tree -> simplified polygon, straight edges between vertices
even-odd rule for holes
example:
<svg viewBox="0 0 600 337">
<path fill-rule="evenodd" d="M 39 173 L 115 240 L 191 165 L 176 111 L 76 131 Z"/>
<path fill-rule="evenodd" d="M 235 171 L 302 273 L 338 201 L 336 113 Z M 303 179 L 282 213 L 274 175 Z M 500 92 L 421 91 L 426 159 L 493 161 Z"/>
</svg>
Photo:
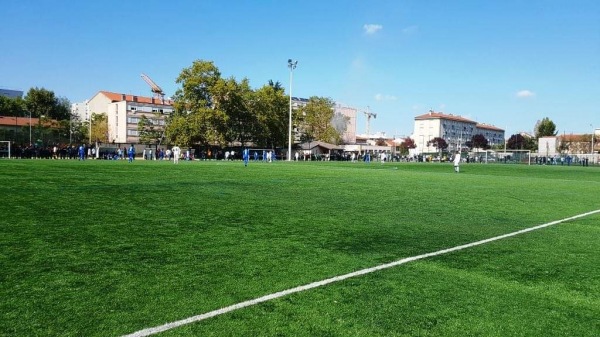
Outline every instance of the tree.
<svg viewBox="0 0 600 337">
<path fill-rule="evenodd" d="M 25 103 L 21 97 L 13 98 L 2 96 L 0 94 L 0 116 L 9 116 L 24 117 L 28 115 L 26 112 Z"/>
<path fill-rule="evenodd" d="M 303 132 L 311 133 L 313 139 L 330 143 L 337 144 L 341 143 L 341 133 L 337 131 L 332 123 L 332 120 L 334 116 L 334 103 L 331 99 L 327 98 L 312 96 L 306 106 L 299 109 L 299 113 L 296 114 L 296 123 Z"/>
<path fill-rule="evenodd" d="M 193 126 L 193 119 L 194 115 L 175 115 L 170 117 L 167 125 L 165 129 L 165 138 L 167 139 L 168 143 L 180 146 L 188 146 L 192 145 L 197 135 L 197 133 Z"/>
<path fill-rule="evenodd" d="M 56 97 L 53 91 L 36 87 L 29 90 L 24 99 L 26 109 L 30 112 L 32 116 L 37 118 L 43 116 L 56 120 L 64 120 L 70 118 L 70 104 L 69 100 L 63 97 Z"/>
<path fill-rule="evenodd" d="M 181 84 L 181 88 L 177 90 L 174 96 L 174 103 L 175 113 L 167 128 L 165 133 L 169 142 L 182 146 L 190 146 L 194 143 L 199 143 L 205 146 L 225 143 L 226 136 L 227 116 L 220 108 L 227 104 L 228 95 L 221 90 L 224 85 L 221 78 L 219 69 L 211 61 L 196 60 L 190 67 L 184 68 L 175 82 Z M 185 139 L 186 143 L 180 143 Z"/>
<path fill-rule="evenodd" d="M 467 145 L 472 149 L 475 148 L 484 149 L 484 150 L 489 148 L 488 141 L 482 134 L 476 134 L 478 135 L 473 135 L 470 141 Z"/>
<path fill-rule="evenodd" d="M 160 144 L 163 137 L 163 128 L 158 127 L 156 123 L 157 119 L 150 119 L 143 115 L 140 119 L 137 127 L 139 134 L 139 142 L 143 144 Z"/>
<path fill-rule="evenodd" d="M 546 137 L 556 136 L 557 135 L 556 126 L 547 116 L 540 121 L 537 122 L 535 126 L 535 138 Z"/>
<path fill-rule="evenodd" d="M 239 83 L 233 78 L 217 81 L 212 91 L 214 97 L 217 97 L 215 108 L 223 112 L 226 116 L 224 134 L 224 138 L 225 142 L 230 143 L 236 141 L 243 145 L 251 138 L 250 133 L 255 122 L 255 114 L 252 112 L 248 103 L 252 100 L 252 90 L 249 85 L 249 81 L 245 78 Z"/>
<path fill-rule="evenodd" d="M 264 147 L 283 147 L 287 144 L 288 128 L 289 100 L 282 90 L 278 90 L 275 86 L 268 84 L 253 92 L 246 104 L 249 108 L 254 116 L 254 124 L 250 126 L 253 140 L 257 146 Z"/>
<path fill-rule="evenodd" d="M 443 138 L 439 137 L 436 137 L 427 142 L 427 146 L 432 146 L 438 149 L 439 152 L 441 156 L 441 153 L 442 151 L 448 148 L 448 144 L 447 143 Z"/>
<path fill-rule="evenodd" d="M 413 139 L 408 137 L 406 138 L 404 138 L 402 143 L 400 144 L 399 149 L 401 154 L 403 155 L 407 155 L 409 153 L 409 149 L 413 149 L 416 148 L 416 145 Z"/>
<path fill-rule="evenodd" d="M 108 143 L 108 116 L 104 113 L 92 113 L 91 116 L 91 142 L 102 143 Z M 89 128 L 89 121 L 87 125 Z"/>
<path fill-rule="evenodd" d="M 89 123 L 85 122 L 80 119 L 79 115 L 72 115 L 72 116 L 69 122 L 70 126 L 70 131 L 71 135 L 70 138 L 72 144 L 77 144 L 85 142 L 88 138 L 89 134 Z"/>
<path fill-rule="evenodd" d="M 513 134 L 508 140 L 506 144 L 507 149 L 519 149 L 534 150 L 536 146 L 535 141 L 529 137 L 525 137 L 520 134 Z"/>
<path fill-rule="evenodd" d="M 276 91 L 283 92 L 284 90 L 280 82 L 279 81 L 275 82 L 272 81 L 274 80 L 269 80 L 268 83 L 268 85 L 274 89 Z"/>
</svg>

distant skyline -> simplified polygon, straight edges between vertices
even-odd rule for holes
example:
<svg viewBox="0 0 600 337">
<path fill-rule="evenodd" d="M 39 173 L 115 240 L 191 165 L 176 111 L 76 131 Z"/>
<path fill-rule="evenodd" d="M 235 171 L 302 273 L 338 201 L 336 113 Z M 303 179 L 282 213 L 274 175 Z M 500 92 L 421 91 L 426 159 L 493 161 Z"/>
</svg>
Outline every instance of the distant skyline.
<svg viewBox="0 0 600 337">
<path fill-rule="evenodd" d="M 26 91 L 33 87 L 44 87 L 74 103 L 88 99 L 101 90 L 151 97 L 150 88 L 139 75 L 146 73 L 171 97 L 178 88 L 175 81 L 180 71 L 198 59 L 213 61 L 224 77 L 248 78 L 253 88 L 259 88 L 271 80 L 280 82 L 289 94 L 288 58 L 299 61 L 293 77 L 293 97 L 325 96 L 343 104 L 377 113 L 370 123 L 371 133 L 384 132 L 389 136 L 411 136 L 415 117 L 431 110 L 460 116 L 506 129 L 507 136 L 521 131 L 532 132 L 536 122 L 547 116 L 555 123 L 559 133 L 592 133 L 592 127 L 600 129 L 600 2 L 595 0 L 495 1 L 397 1 L 274 1 L 110 1 L 41 1 L 11 1 L 2 3 L 3 19 L 0 23 L 0 88 Z M 365 133 L 366 117 L 361 112 L 357 116 L 357 133 Z"/>
</svg>

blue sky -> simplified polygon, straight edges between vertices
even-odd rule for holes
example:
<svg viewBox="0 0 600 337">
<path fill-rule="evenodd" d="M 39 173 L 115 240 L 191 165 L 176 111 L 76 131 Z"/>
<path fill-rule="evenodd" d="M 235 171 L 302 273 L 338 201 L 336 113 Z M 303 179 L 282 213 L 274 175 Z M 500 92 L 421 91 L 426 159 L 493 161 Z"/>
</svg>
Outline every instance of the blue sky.
<svg viewBox="0 0 600 337">
<path fill-rule="evenodd" d="M 293 97 L 325 96 L 347 105 L 377 113 L 377 118 L 371 121 L 371 132 L 382 131 L 389 135 L 411 135 L 415 116 L 433 109 L 505 128 L 508 134 L 532 130 L 537 120 L 547 117 L 554 121 L 560 133 L 592 133 L 592 126 L 600 129 L 600 0 L 531 1 L 418 1 L 274 1 L 136 1 L 33 1 L 3 1 L 0 25 L 0 88 L 27 90 L 31 87 L 44 87 L 75 102 L 90 98 L 100 90 L 151 96 L 150 90 L 139 74 L 146 73 L 170 95 L 177 89 L 175 80 L 181 70 L 199 59 L 214 61 L 224 77 L 249 78 L 252 87 L 259 88 L 270 80 L 280 81 L 289 93 L 288 58 L 298 60 L 293 82 Z M 365 132 L 365 116 L 358 114 L 358 133 Z"/>
</svg>

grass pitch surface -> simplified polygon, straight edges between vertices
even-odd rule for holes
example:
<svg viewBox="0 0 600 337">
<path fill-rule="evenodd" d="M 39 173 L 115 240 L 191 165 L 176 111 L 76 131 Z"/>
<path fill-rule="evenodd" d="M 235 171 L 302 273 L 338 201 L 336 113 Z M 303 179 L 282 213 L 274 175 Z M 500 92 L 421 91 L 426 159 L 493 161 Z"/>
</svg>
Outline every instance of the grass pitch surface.
<svg viewBox="0 0 600 337">
<path fill-rule="evenodd" d="M 600 209 L 600 169 L 591 167 L 486 165 L 463 165 L 457 175 L 449 164 L 365 163 L 252 163 L 246 168 L 239 162 L 181 162 L 178 166 L 168 162 L 2 160 L 0 164 L 0 215 L 0 336 L 117 336 L 189 317 L 282 290 L 404 258 L 460 245 Z M 414 336 L 480 335 L 491 336 L 598 336 L 600 322 L 600 215 L 592 216 L 470 249 L 393 268 L 261 304 L 162 333 L 166 336 Z"/>
</svg>

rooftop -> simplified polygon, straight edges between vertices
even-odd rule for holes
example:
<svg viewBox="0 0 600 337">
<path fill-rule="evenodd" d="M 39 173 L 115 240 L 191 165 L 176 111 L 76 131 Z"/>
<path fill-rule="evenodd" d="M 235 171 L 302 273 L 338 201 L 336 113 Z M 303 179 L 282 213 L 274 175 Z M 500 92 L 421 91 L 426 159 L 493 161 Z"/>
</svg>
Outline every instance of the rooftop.
<svg viewBox="0 0 600 337">
<path fill-rule="evenodd" d="M 140 96 L 132 95 L 117 93 L 106 91 L 101 91 L 98 93 L 102 94 L 108 98 L 113 102 L 122 102 L 120 101 L 134 102 L 152 104 L 172 106 L 174 102 L 170 99 L 165 99 L 161 101 L 160 98 Z"/>
</svg>

